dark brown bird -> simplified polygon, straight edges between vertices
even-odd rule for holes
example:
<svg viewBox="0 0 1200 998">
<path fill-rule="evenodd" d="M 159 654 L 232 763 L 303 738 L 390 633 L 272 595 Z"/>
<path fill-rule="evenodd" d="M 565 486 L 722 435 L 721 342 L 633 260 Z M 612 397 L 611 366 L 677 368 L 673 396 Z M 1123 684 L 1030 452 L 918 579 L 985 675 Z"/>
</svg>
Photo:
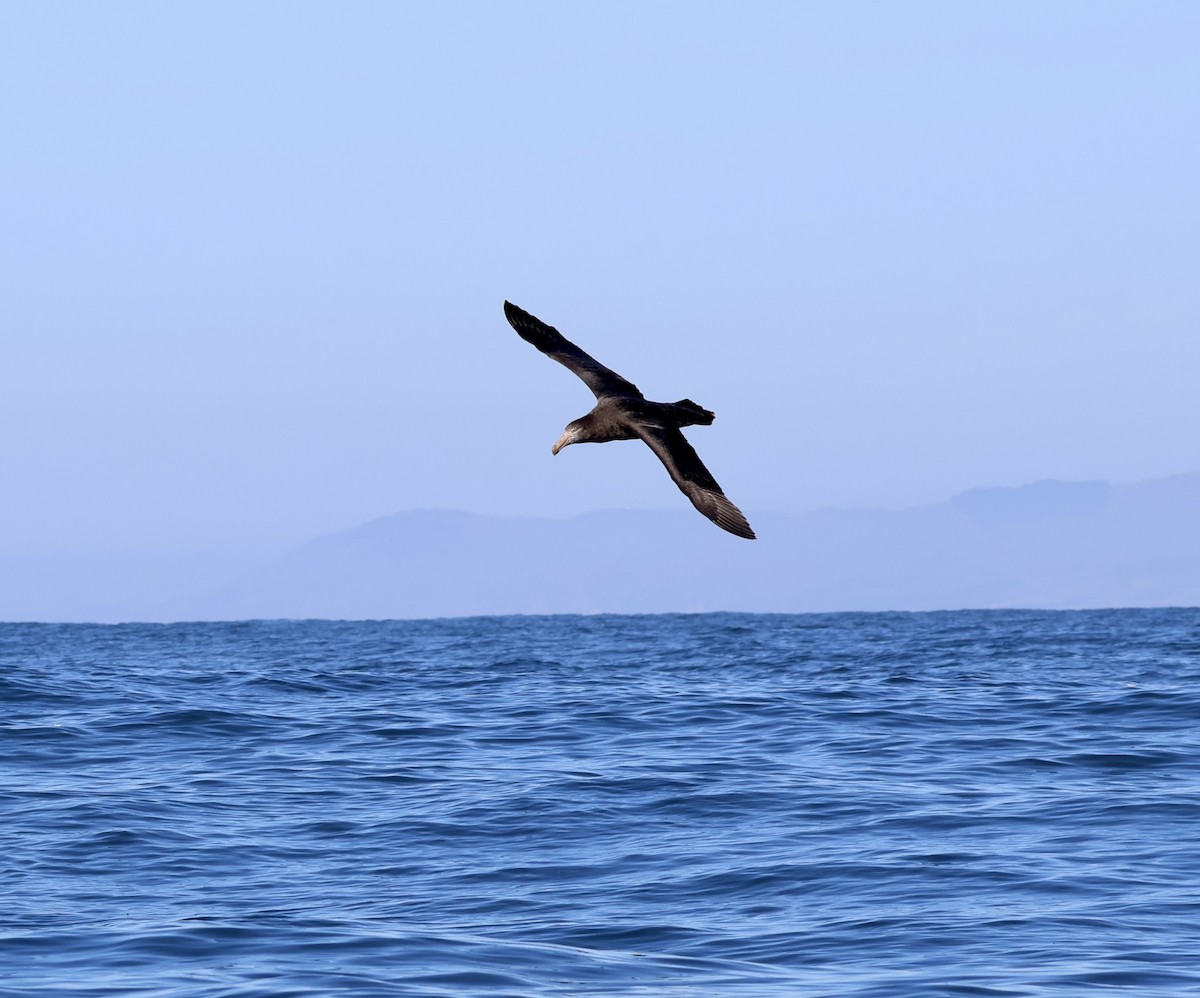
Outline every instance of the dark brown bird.
<svg viewBox="0 0 1200 998">
<path fill-rule="evenodd" d="M 681 426 L 712 424 L 715 414 L 686 399 L 673 403 L 647 401 L 636 386 L 607 368 L 535 316 L 505 301 L 505 316 L 523 339 L 579 376 L 598 399 L 596 405 L 587 415 L 572 421 L 552 447 L 553 455 L 573 443 L 642 439 L 661 461 L 674 481 L 699 512 L 724 529 L 742 538 L 755 539 L 754 533 L 741 511 L 730 501 L 680 431 Z"/>
</svg>

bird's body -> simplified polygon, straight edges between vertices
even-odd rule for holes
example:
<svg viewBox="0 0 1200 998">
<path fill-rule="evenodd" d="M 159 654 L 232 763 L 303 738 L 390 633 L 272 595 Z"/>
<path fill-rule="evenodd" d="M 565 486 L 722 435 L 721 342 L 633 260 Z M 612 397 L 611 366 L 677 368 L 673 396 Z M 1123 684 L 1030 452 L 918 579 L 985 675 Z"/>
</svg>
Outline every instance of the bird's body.
<svg viewBox="0 0 1200 998">
<path fill-rule="evenodd" d="M 507 319 L 523 339 L 579 376 L 597 397 L 596 405 L 588 414 L 570 422 L 552 449 L 552 454 L 573 443 L 641 439 L 653 450 L 678 486 L 700 512 L 722 528 L 741 537 L 754 540 L 755 535 L 741 511 L 731 503 L 680 431 L 683 426 L 712 424 L 715 415 L 687 398 L 671 404 L 647 400 L 635 385 L 610 370 L 539 319 L 506 301 L 504 307 Z"/>
</svg>

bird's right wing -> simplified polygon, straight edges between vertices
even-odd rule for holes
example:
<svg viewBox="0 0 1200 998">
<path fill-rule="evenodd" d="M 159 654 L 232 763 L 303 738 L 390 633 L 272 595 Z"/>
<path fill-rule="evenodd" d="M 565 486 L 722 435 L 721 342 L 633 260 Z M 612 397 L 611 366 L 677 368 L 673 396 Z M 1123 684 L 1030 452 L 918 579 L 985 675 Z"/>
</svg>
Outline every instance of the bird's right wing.
<svg viewBox="0 0 1200 998">
<path fill-rule="evenodd" d="M 505 300 L 504 307 L 506 318 L 523 339 L 535 346 L 538 350 L 565 366 L 581 378 L 598 399 L 604 396 L 631 396 L 637 398 L 643 397 L 637 387 L 597 361 L 584 351 L 561 335 L 559 331 Z"/>
<path fill-rule="evenodd" d="M 678 428 L 637 423 L 636 429 L 640 437 L 658 456 L 677 485 L 699 512 L 727 531 L 747 539 L 755 539 L 756 535 L 740 510 L 726 498 L 721 488 Z"/>
</svg>

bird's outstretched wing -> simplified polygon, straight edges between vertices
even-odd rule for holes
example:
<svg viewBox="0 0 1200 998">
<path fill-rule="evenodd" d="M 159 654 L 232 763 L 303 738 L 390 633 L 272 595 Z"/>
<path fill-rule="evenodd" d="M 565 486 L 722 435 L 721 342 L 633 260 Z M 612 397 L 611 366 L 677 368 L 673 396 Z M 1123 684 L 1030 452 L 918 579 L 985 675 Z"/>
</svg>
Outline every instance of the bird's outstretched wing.
<svg viewBox="0 0 1200 998">
<path fill-rule="evenodd" d="M 535 346 L 538 350 L 562 364 L 582 379 L 598 399 L 605 396 L 631 396 L 638 399 L 643 397 L 636 386 L 601 364 L 584 351 L 561 335 L 559 331 L 505 300 L 504 307 L 506 318 L 523 339 Z"/>
<path fill-rule="evenodd" d="M 690 500 L 699 512 L 727 531 L 747 539 L 755 539 L 755 534 L 742 512 L 726 498 L 722 490 L 679 429 L 672 427 L 661 427 L 640 423 L 635 426 L 639 435 L 660 459 L 679 488 Z"/>
</svg>

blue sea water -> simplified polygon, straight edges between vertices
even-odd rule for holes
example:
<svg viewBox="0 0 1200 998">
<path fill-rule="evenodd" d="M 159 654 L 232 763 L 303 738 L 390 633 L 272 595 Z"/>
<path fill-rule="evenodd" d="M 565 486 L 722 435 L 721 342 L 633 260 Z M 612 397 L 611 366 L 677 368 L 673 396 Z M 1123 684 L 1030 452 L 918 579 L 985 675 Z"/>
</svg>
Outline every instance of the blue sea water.
<svg viewBox="0 0 1200 998">
<path fill-rule="evenodd" d="M 0 625 L 0 994 L 6 996 L 631 995 L 971 996 L 1200 994 L 1200 610 L 495 618 L 413 622 L 269 622 L 163 625 Z"/>
</svg>

